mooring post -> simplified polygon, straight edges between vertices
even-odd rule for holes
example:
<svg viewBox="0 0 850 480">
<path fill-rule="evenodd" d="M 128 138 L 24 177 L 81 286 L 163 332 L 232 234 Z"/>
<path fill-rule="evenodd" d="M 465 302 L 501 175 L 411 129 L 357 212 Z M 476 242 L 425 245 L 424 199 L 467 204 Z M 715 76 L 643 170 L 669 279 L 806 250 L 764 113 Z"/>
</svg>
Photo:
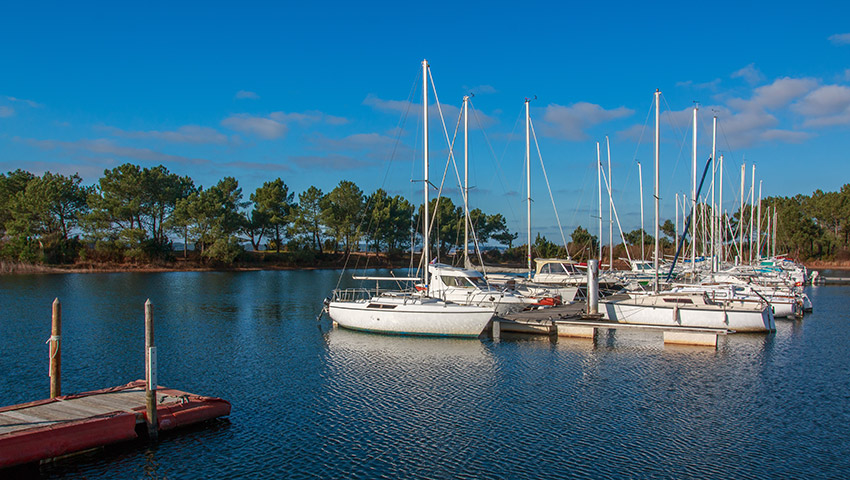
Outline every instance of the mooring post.
<svg viewBox="0 0 850 480">
<path fill-rule="evenodd" d="M 591 259 L 588 261 L 587 276 L 588 274 L 587 283 L 587 311 L 588 315 L 594 315 L 598 313 L 598 301 L 599 297 L 598 276 L 598 259 Z"/>
<path fill-rule="evenodd" d="M 154 325 L 153 306 L 149 298 L 145 303 L 145 358 L 146 374 L 145 378 L 146 382 L 146 417 L 149 439 L 156 442 L 158 438 L 158 424 L 156 399 L 157 379 L 157 373 L 156 348 L 154 345 Z"/>
<path fill-rule="evenodd" d="M 61 304 L 58 298 L 55 298 L 52 305 L 52 320 L 51 335 L 47 342 L 49 345 L 49 366 L 50 388 L 50 398 L 54 398 L 61 395 Z"/>
</svg>

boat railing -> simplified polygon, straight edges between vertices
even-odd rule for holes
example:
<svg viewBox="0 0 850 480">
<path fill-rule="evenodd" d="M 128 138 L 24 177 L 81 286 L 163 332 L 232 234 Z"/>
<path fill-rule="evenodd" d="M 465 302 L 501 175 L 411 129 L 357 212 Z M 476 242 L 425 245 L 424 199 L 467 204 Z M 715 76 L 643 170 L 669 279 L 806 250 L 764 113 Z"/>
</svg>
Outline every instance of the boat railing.
<svg viewBox="0 0 850 480">
<path fill-rule="evenodd" d="M 356 288 L 350 288 L 346 289 L 337 289 L 332 291 L 333 301 L 342 302 L 350 302 L 365 301 L 370 299 L 378 293 L 374 289 Z"/>
<path fill-rule="evenodd" d="M 414 289 L 404 290 L 396 290 L 373 288 L 350 288 L 346 289 L 339 289 L 333 290 L 332 295 L 333 301 L 344 302 L 350 302 L 367 301 L 375 297 L 383 296 L 400 298 L 406 302 L 422 296 L 422 293 Z"/>
</svg>

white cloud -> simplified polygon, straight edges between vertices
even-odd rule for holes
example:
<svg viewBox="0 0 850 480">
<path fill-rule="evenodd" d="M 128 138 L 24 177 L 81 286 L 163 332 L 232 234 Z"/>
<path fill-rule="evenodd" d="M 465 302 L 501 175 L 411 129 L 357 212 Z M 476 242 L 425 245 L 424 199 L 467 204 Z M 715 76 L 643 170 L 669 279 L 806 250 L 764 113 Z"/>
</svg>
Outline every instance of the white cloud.
<svg viewBox="0 0 850 480">
<path fill-rule="evenodd" d="M 235 95 L 235 99 L 258 99 L 260 98 L 258 94 L 252 91 L 240 90 Z"/>
<path fill-rule="evenodd" d="M 792 109 L 806 118 L 803 123 L 803 127 L 823 127 L 850 124 L 850 88 L 839 85 L 825 85 L 811 92 L 792 106 Z"/>
<path fill-rule="evenodd" d="M 803 96 L 814 89 L 818 83 L 815 79 L 807 78 L 797 78 L 783 77 L 776 80 L 769 85 L 762 86 L 755 89 L 752 96 L 749 100 L 738 99 L 738 98 L 727 101 L 730 107 L 741 110 L 774 109 L 782 108 L 786 106 L 796 99 Z"/>
<path fill-rule="evenodd" d="M 392 137 L 375 133 L 361 133 L 350 135 L 339 139 L 329 138 L 322 135 L 315 135 L 308 140 L 312 145 L 311 149 L 322 152 L 343 152 L 349 154 L 356 153 L 358 157 L 367 159 L 373 163 L 390 160 L 390 158 L 403 159 L 411 158 L 414 154 L 413 150 L 407 145 Z"/>
<path fill-rule="evenodd" d="M 780 141 L 786 143 L 800 143 L 813 137 L 813 134 L 808 132 L 776 129 L 772 129 L 766 131 L 761 134 L 761 140 L 770 141 Z"/>
<path fill-rule="evenodd" d="M 677 87 L 684 87 L 691 88 L 697 90 L 705 90 L 716 91 L 721 83 L 721 79 L 718 78 L 708 82 L 699 83 L 695 83 L 691 80 L 678 82 L 674 85 Z"/>
<path fill-rule="evenodd" d="M 632 115 L 634 111 L 623 106 L 608 111 L 599 105 L 586 102 L 579 102 L 569 106 L 563 106 L 555 104 L 548 105 L 545 110 L 544 119 L 546 123 L 542 127 L 542 132 L 549 136 L 577 141 L 588 138 L 585 130 L 598 124 Z"/>
<path fill-rule="evenodd" d="M 4 118 L 13 116 L 15 112 L 15 111 L 12 107 L 4 106 L 0 106 L 0 118 Z"/>
<path fill-rule="evenodd" d="M 474 95 L 479 95 L 494 94 L 498 92 L 493 86 L 489 85 L 481 85 L 472 87 L 466 86 L 462 86 L 463 90 L 471 93 Z"/>
<path fill-rule="evenodd" d="M 828 40 L 835 45 L 846 45 L 850 44 L 850 33 L 846 33 L 842 34 L 835 34 L 828 37 Z"/>
<path fill-rule="evenodd" d="M 304 126 L 319 123 L 331 125 L 342 125 L 348 123 L 348 119 L 341 117 L 325 114 L 319 111 L 312 111 L 287 113 L 280 111 L 275 111 L 264 117 L 247 114 L 235 114 L 223 120 L 220 125 L 230 129 L 258 136 L 267 139 L 277 139 L 287 134 L 290 125 L 294 123 Z"/>
<path fill-rule="evenodd" d="M 349 170 L 361 168 L 369 165 L 372 163 L 357 158 L 345 155 L 333 155 L 325 156 L 298 156 L 290 157 L 290 160 L 300 168 L 342 170 Z"/>
<path fill-rule="evenodd" d="M 361 104 L 371 107 L 377 111 L 388 113 L 395 113 L 406 114 L 409 116 L 421 115 L 422 105 L 417 103 L 412 103 L 407 101 L 389 100 L 383 100 L 372 94 L 368 94 Z M 470 108 L 470 128 L 474 130 L 483 128 L 487 128 L 498 123 L 497 119 L 479 110 Z M 452 127 L 456 123 L 461 111 L 459 107 L 451 104 L 440 104 L 448 129 Z M 437 118 L 440 110 L 434 103 L 429 106 L 429 114 L 431 118 Z"/>
<path fill-rule="evenodd" d="M 752 63 L 734 72 L 729 76 L 732 78 L 742 78 L 751 85 L 754 85 L 764 80 L 764 76 Z"/>
<path fill-rule="evenodd" d="M 33 108 L 43 108 L 44 105 L 30 100 L 17 98 L 10 96 L 6 96 L 7 100 L 14 102 L 24 103 L 30 107 Z"/>
<path fill-rule="evenodd" d="M 60 150 L 68 152 L 85 152 L 102 156 L 111 156 L 157 163 L 175 163 L 199 165 L 209 163 L 208 160 L 168 154 L 144 148 L 124 147 L 109 139 L 84 139 L 71 142 L 67 141 L 28 139 L 18 139 L 38 148 L 46 150 Z"/>
<path fill-rule="evenodd" d="M 247 114 L 235 114 L 221 121 L 221 126 L 244 133 L 258 136 L 265 139 L 275 139 L 284 136 L 288 130 L 288 126 L 272 118 L 254 116 Z"/>
<path fill-rule="evenodd" d="M 389 100 L 384 100 L 379 98 L 373 94 L 368 94 L 366 98 L 363 100 L 362 104 L 370 107 L 377 111 L 388 112 L 397 112 L 401 113 L 408 112 L 416 106 L 407 101 Z"/>
<path fill-rule="evenodd" d="M 175 131 L 127 131 L 114 127 L 103 127 L 103 129 L 118 137 L 136 139 L 152 139 L 178 143 L 207 144 L 225 144 L 229 141 L 227 136 L 212 128 L 194 125 L 187 125 L 179 128 Z"/>
</svg>

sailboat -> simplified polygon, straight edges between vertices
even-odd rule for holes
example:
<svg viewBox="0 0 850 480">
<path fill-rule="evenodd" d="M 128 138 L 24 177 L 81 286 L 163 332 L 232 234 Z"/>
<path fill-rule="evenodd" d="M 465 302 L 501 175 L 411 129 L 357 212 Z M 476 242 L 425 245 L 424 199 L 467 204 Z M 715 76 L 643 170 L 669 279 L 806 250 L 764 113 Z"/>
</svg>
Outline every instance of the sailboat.
<svg viewBox="0 0 850 480">
<path fill-rule="evenodd" d="M 430 296 L 429 281 L 429 200 L 428 95 L 429 64 L 423 59 L 422 66 L 423 77 L 424 173 L 423 258 L 423 278 L 369 277 L 355 277 L 355 279 L 381 281 L 425 281 L 422 289 L 398 291 L 371 291 L 362 289 L 335 290 L 326 304 L 328 314 L 340 327 L 383 334 L 465 337 L 478 337 L 494 316 L 494 306 L 461 305 Z"/>
<path fill-rule="evenodd" d="M 653 271 L 654 275 L 653 292 L 630 293 L 627 298 L 615 300 L 600 300 L 600 306 L 607 319 L 620 323 L 653 325 L 674 327 L 679 326 L 709 328 L 720 328 L 742 332 L 766 332 L 775 331 L 775 322 L 772 308 L 767 301 L 749 302 L 737 297 L 721 298 L 710 296 L 705 289 L 683 292 L 659 291 L 659 264 L 660 260 L 659 237 L 659 184 L 660 120 L 659 107 L 660 91 L 656 89 L 655 96 L 656 117 L 655 122 L 655 250 Z M 696 199 L 697 191 L 694 185 L 692 199 Z M 696 159 L 696 146 L 694 146 L 694 159 Z M 692 266 L 695 254 L 692 250 Z"/>
</svg>

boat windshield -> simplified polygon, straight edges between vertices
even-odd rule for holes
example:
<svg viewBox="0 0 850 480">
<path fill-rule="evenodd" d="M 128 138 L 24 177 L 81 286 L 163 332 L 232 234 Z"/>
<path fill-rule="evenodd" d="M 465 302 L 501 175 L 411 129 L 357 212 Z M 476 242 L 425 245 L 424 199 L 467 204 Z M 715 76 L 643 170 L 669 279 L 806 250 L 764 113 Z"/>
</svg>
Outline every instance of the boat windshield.
<svg viewBox="0 0 850 480">
<path fill-rule="evenodd" d="M 444 285 L 451 287 L 455 287 L 472 289 L 477 288 L 486 288 L 487 285 L 483 278 L 477 277 L 460 277 L 441 275 L 440 277 Z"/>
</svg>

